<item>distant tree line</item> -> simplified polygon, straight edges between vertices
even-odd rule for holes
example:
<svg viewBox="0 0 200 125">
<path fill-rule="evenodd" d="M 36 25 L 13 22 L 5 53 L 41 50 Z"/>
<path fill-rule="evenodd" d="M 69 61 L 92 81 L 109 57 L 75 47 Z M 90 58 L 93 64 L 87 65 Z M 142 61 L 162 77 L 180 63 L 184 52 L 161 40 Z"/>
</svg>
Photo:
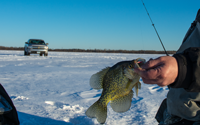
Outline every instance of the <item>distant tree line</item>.
<svg viewBox="0 0 200 125">
<path fill-rule="evenodd" d="M 147 50 L 118 50 L 102 49 L 104 50 L 100 49 L 49 49 L 49 51 L 64 52 L 89 52 L 104 53 L 129 53 L 144 54 L 165 54 L 165 52 L 163 51 Z M 24 47 L 10 47 L 0 46 L 0 50 L 20 50 L 20 51 L 24 50 Z M 168 54 L 174 54 L 177 52 L 175 51 L 167 51 Z"/>
<path fill-rule="evenodd" d="M 0 50 L 24 50 L 24 47 L 8 47 L 0 46 Z"/>
</svg>

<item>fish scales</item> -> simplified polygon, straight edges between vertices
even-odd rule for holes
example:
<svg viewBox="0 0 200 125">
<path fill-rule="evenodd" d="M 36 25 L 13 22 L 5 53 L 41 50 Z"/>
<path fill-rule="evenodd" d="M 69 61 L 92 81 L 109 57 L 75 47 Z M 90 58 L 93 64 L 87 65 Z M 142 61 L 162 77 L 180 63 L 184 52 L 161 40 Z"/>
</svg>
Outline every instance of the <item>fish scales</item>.
<svg viewBox="0 0 200 125">
<path fill-rule="evenodd" d="M 134 72 L 134 67 L 139 67 L 145 63 L 145 59 L 139 58 L 138 59 L 130 61 L 123 61 L 118 63 L 111 67 L 108 67 L 97 73 L 92 75 L 90 79 L 90 84 L 92 88 L 99 89 L 103 89 L 101 96 L 98 101 L 97 101 L 91 106 L 90 106 L 86 112 L 87 117 L 96 118 L 99 123 L 105 123 L 107 116 L 107 105 L 110 101 L 110 104 L 112 108 L 115 112 L 126 112 L 130 108 L 133 95 L 133 91 L 132 88 L 135 87 L 136 94 L 138 94 L 138 89 L 140 89 L 141 83 L 139 82 L 140 76 Z"/>
</svg>

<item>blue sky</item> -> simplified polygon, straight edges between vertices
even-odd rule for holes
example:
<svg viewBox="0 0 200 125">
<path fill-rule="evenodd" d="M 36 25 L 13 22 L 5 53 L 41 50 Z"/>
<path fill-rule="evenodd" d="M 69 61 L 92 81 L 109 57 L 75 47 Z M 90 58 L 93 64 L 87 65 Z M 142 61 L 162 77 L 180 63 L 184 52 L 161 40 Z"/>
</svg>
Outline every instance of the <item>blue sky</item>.
<svg viewBox="0 0 200 125">
<path fill-rule="evenodd" d="M 119 50 L 117 49 L 128 50 L 163 50 L 159 40 L 152 26 L 148 16 L 142 4 L 141 0 L 0 0 L 0 46 L 4 46 L 23 47 L 26 41 L 31 38 L 35 38 L 42 39 L 49 43 L 49 47 L 53 49 L 59 48 L 60 49 L 71 49 L 75 48 L 82 49 L 112 49 Z M 143 0 L 147 8 L 166 49 L 167 50 L 177 50 L 179 47 L 185 34 L 193 21 L 200 6 L 200 0 Z"/>
</svg>

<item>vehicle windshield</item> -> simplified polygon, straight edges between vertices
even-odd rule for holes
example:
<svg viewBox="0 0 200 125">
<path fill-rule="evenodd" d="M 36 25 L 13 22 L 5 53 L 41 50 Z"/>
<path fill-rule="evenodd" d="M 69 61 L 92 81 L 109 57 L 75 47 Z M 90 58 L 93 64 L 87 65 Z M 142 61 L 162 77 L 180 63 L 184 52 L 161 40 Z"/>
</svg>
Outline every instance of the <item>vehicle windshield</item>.
<svg viewBox="0 0 200 125">
<path fill-rule="evenodd" d="M 32 40 L 28 42 L 31 44 L 40 44 L 44 45 L 46 43 L 44 41 L 40 40 Z"/>
</svg>

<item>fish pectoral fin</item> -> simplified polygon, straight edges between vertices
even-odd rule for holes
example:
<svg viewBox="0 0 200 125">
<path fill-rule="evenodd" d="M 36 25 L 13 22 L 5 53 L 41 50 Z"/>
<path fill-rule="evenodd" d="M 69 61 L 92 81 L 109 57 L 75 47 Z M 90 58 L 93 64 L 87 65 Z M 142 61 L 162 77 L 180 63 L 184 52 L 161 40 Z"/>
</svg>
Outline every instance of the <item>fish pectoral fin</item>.
<svg viewBox="0 0 200 125">
<path fill-rule="evenodd" d="M 97 102 L 99 101 L 95 102 L 92 106 L 89 107 L 85 114 L 89 117 L 92 118 L 96 118 L 98 122 L 102 124 L 105 123 L 107 116 L 107 106 L 104 106 L 99 103 Z"/>
<path fill-rule="evenodd" d="M 134 86 L 136 94 L 136 96 L 138 96 L 138 92 L 140 88 L 141 90 L 141 83 L 139 82 L 137 82 L 135 86 Z"/>
<path fill-rule="evenodd" d="M 114 100 L 112 100 L 110 104 L 112 108 L 115 112 L 119 112 L 120 113 L 128 111 L 130 108 L 133 95 L 133 91 L 131 90 L 129 94 L 127 95 Z"/>
<path fill-rule="evenodd" d="M 128 80 L 128 83 L 126 85 L 126 89 L 128 89 L 130 87 L 132 80 Z"/>
<path fill-rule="evenodd" d="M 103 79 L 105 75 L 108 71 L 110 68 L 111 67 L 107 67 L 103 69 L 99 72 L 97 72 L 97 73 L 92 75 L 90 79 L 90 86 L 95 89 L 102 89 L 103 83 Z"/>
</svg>

